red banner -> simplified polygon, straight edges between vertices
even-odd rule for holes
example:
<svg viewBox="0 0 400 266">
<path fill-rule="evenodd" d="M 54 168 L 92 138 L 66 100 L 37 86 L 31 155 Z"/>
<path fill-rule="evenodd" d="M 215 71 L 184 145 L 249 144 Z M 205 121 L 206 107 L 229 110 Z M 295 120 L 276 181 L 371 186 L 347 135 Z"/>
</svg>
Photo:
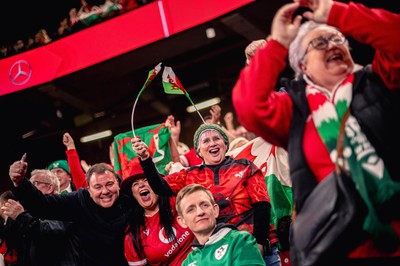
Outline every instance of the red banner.
<svg viewBox="0 0 400 266">
<path fill-rule="evenodd" d="M 80 70 L 136 49 L 216 18 L 255 0 L 159 0 L 126 13 L 46 45 L 11 57 L 0 60 L 0 96 L 49 82 L 55 79 Z"/>
</svg>

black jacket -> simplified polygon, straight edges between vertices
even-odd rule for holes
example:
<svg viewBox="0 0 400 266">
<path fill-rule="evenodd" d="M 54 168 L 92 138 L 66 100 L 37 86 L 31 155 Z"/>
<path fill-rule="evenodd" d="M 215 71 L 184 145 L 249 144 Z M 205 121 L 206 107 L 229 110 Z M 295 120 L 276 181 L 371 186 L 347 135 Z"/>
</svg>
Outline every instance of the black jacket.
<svg viewBox="0 0 400 266">
<path fill-rule="evenodd" d="M 59 265 L 68 266 L 79 265 L 79 260 L 73 236 L 68 232 L 71 222 L 66 222 L 54 220 L 41 220 L 32 216 L 27 212 L 23 212 L 14 220 L 8 217 L 5 228 L 5 237 L 8 247 L 13 248 L 18 252 L 18 265 L 31 266 L 54 266 Z"/>
<path fill-rule="evenodd" d="M 136 206 L 131 198 L 122 194 L 112 208 L 103 208 L 94 203 L 86 189 L 82 189 L 63 195 L 44 195 L 38 190 L 25 178 L 21 185 L 17 187 L 11 186 L 12 191 L 26 209 L 36 216 L 45 219 L 50 219 L 68 221 L 72 221 L 73 225 L 70 232 L 79 240 L 80 253 L 79 255 L 82 265 L 110 266 L 111 265 L 121 266 L 128 265 L 124 255 L 124 242 L 125 230 L 132 216 L 133 210 Z"/>
</svg>

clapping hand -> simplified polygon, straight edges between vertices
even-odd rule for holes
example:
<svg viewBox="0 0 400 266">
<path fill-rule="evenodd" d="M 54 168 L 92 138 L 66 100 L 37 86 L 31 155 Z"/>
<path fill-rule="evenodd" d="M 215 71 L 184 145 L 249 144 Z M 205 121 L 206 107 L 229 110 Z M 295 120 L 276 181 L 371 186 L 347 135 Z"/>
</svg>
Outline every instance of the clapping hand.
<svg viewBox="0 0 400 266">
<path fill-rule="evenodd" d="M 16 219 L 19 215 L 20 214 L 24 212 L 24 208 L 23 207 L 19 202 L 12 199 L 9 199 L 1 208 L 1 209 L 5 215 L 14 220 L 16 220 Z"/>
</svg>

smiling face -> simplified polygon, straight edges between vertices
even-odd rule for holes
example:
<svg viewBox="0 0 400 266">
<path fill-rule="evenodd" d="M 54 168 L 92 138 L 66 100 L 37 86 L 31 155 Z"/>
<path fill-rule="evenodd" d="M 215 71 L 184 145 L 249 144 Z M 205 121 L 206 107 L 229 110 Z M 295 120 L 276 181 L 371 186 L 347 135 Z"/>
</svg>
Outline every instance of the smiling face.
<svg viewBox="0 0 400 266">
<path fill-rule="evenodd" d="M 119 184 L 117 178 L 111 171 L 106 171 L 102 173 L 97 173 L 95 172 L 91 174 L 89 183 L 88 190 L 94 202 L 98 205 L 104 208 L 108 208 L 113 206 L 119 196 L 120 189 Z"/>
<path fill-rule="evenodd" d="M 140 178 L 133 182 L 131 188 L 132 194 L 134 197 L 138 202 L 145 210 L 145 215 L 152 215 L 156 212 L 158 211 L 158 197 L 151 188 L 147 180 L 147 178 Z"/>
<path fill-rule="evenodd" d="M 300 64 L 302 72 L 308 76 L 314 83 L 327 89 L 331 90 L 352 72 L 354 67 L 354 63 L 349 50 L 347 42 L 340 44 L 334 43 L 334 41 L 328 41 L 327 47 L 323 49 L 317 49 L 311 44 L 317 39 L 332 39 L 332 36 L 338 34 L 338 32 L 330 28 L 324 27 L 318 27 L 307 33 L 302 42 L 303 51 L 306 51 L 304 58 Z"/>
<path fill-rule="evenodd" d="M 206 165 L 217 165 L 221 163 L 225 158 L 227 150 L 227 146 L 222 136 L 218 131 L 210 129 L 211 130 L 205 130 L 199 137 L 198 144 L 199 142 L 199 150 L 198 152 L 200 156 L 204 161 Z"/>
</svg>

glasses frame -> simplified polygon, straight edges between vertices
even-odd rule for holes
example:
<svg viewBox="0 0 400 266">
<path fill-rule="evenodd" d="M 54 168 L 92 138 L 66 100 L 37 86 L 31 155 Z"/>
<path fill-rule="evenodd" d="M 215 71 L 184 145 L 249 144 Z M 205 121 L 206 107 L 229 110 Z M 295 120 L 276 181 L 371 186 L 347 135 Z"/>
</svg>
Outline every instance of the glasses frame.
<svg viewBox="0 0 400 266">
<path fill-rule="evenodd" d="M 36 187 L 42 184 L 49 185 L 51 185 L 51 183 L 44 182 L 40 181 L 33 181 L 32 184 Z"/>
<path fill-rule="evenodd" d="M 347 39 L 341 32 L 337 32 L 327 37 L 321 35 L 313 39 L 309 42 L 305 51 L 301 59 L 301 62 L 304 61 L 305 56 L 308 54 L 310 46 L 317 50 L 325 50 L 329 47 L 329 43 L 331 42 L 335 45 L 342 45 L 347 43 Z M 318 46 L 315 41 L 322 41 L 323 46 Z M 339 37 L 336 42 L 334 39 L 335 37 Z"/>
</svg>

